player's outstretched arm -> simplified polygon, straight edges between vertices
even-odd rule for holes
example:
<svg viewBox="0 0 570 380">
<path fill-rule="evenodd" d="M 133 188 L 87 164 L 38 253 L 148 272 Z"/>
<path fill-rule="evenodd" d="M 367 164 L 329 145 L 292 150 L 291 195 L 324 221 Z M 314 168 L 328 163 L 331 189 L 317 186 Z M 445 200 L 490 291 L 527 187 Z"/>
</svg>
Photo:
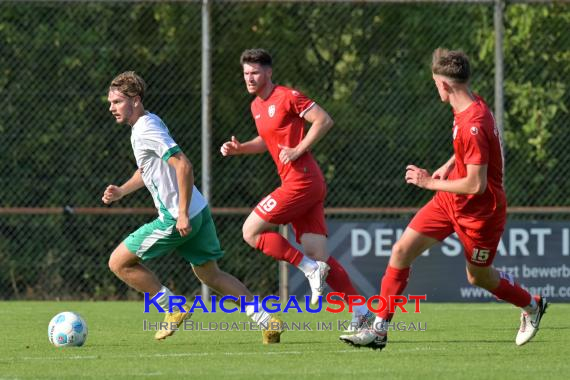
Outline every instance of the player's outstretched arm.
<svg viewBox="0 0 570 380">
<path fill-rule="evenodd" d="M 331 129 L 334 123 L 333 119 L 330 116 L 323 108 L 316 104 L 315 104 L 303 116 L 305 120 L 312 124 L 302 141 L 295 147 L 290 147 L 279 145 L 280 150 L 279 160 L 284 164 L 294 161 L 307 151 Z"/>
<path fill-rule="evenodd" d="M 108 205 L 137 190 L 145 186 L 141 175 L 139 170 L 136 170 L 132 177 L 120 187 L 113 185 L 109 185 L 105 190 L 102 198 L 102 202 Z"/>
<path fill-rule="evenodd" d="M 179 194 L 179 215 L 177 219 L 176 229 L 177 229 L 182 237 L 187 236 L 191 231 L 191 226 L 188 212 L 191 201 L 194 179 L 192 165 L 191 163 L 185 154 L 181 152 L 177 152 L 168 159 L 168 164 L 175 168 Z"/>
<path fill-rule="evenodd" d="M 246 154 L 256 154 L 263 153 L 267 151 L 267 147 L 263 139 L 259 136 L 255 137 L 255 138 L 244 143 L 240 143 L 235 136 L 232 136 L 230 141 L 226 142 L 221 146 L 220 151 L 223 156 L 235 155 Z"/>
</svg>

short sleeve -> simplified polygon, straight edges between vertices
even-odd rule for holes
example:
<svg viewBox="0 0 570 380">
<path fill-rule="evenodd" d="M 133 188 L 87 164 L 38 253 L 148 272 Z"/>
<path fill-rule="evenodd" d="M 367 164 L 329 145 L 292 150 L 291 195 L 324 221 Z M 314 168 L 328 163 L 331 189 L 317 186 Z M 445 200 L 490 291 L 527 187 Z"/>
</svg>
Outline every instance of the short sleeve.
<svg viewBox="0 0 570 380">
<path fill-rule="evenodd" d="M 489 151 L 490 147 L 488 139 L 482 126 L 477 124 L 471 124 L 470 126 L 463 128 L 462 135 L 462 140 L 464 148 L 464 164 L 483 165 L 489 163 Z"/>
<path fill-rule="evenodd" d="M 296 90 L 290 90 L 289 98 L 291 103 L 291 108 L 295 113 L 301 117 L 304 117 L 305 113 L 309 111 L 315 104 L 313 100 L 309 98 L 302 93 Z"/>
<path fill-rule="evenodd" d="M 153 121 L 146 125 L 144 132 L 139 135 L 139 140 L 141 144 L 141 148 L 145 150 L 151 151 L 166 162 L 174 154 L 181 151 L 181 149 L 171 137 L 165 124 Z"/>
</svg>

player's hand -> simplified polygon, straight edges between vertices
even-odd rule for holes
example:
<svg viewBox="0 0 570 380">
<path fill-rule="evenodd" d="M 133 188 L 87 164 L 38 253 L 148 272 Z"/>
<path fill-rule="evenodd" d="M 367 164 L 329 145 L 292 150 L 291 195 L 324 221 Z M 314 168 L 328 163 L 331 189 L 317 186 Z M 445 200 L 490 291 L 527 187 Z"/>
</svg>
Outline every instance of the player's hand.
<svg viewBox="0 0 570 380">
<path fill-rule="evenodd" d="M 287 164 L 294 161 L 299 158 L 302 154 L 302 152 L 299 152 L 296 148 L 292 148 L 288 147 L 278 144 L 279 149 L 281 149 L 279 154 L 279 158 L 280 160 L 283 164 Z"/>
<path fill-rule="evenodd" d="M 220 149 L 221 153 L 223 156 L 234 155 L 239 154 L 241 149 L 241 143 L 237 140 L 235 136 L 232 136 L 230 141 L 228 141 L 223 144 Z"/>
<path fill-rule="evenodd" d="M 104 192 L 102 199 L 103 203 L 110 205 L 112 202 L 120 200 L 123 196 L 123 192 L 120 187 L 119 187 L 115 185 L 109 185 Z"/>
<path fill-rule="evenodd" d="M 414 165 L 407 165 L 406 170 L 405 179 L 408 184 L 412 184 L 417 186 L 421 188 L 428 188 L 428 187 L 432 180 L 432 178 L 427 170 L 419 168 Z"/>
<path fill-rule="evenodd" d="M 180 214 L 177 220 L 176 228 L 182 237 L 189 235 L 192 229 L 188 215 L 184 215 Z"/>
<path fill-rule="evenodd" d="M 448 164 L 446 163 L 434 172 L 431 177 L 434 179 L 448 180 L 447 179 L 454 166 L 453 164 Z"/>
</svg>

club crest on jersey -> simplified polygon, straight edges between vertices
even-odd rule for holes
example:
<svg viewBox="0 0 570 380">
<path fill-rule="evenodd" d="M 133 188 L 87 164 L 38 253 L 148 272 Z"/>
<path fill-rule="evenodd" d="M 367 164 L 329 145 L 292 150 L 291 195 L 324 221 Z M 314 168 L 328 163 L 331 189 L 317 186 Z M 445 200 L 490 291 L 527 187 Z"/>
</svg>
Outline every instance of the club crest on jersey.
<svg viewBox="0 0 570 380">
<path fill-rule="evenodd" d="M 474 126 L 473 125 L 470 129 L 470 133 L 473 135 L 477 135 L 478 133 L 478 128 Z"/>
<path fill-rule="evenodd" d="M 275 114 L 275 105 L 270 105 L 268 109 L 268 113 L 269 117 L 273 117 Z"/>
</svg>

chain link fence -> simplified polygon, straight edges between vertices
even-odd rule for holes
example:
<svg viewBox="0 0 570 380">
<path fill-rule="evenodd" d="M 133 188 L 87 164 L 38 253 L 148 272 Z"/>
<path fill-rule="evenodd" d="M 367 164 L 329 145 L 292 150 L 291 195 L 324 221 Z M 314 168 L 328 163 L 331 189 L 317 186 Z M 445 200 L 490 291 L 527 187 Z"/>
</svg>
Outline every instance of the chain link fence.
<svg viewBox="0 0 570 380">
<path fill-rule="evenodd" d="M 108 111 L 106 93 L 110 80 L 121 71 L 136 70 L 149 84 L 145 107 L 161 116 L 193 164 L 197 185 L 201 185 L 201 72 L 202 2 L 198 1 L 4 1 L 0 3 L 0 215 L 0 299 L 48 299 L 61 298 L 106 299 L 138 297 L 107 270 L 108 255 L 127 234 L 155 216 L 142 213 L 109 214 L 103 207 L 99 214 L 73 212 L 78 207 L 101 207 L 100 198 L 107 183 L 122 184 L 135 170 L 127 126 L 117 126 Z M 440 103 L 430 75 L 431 52 L 437 47 L 461 48 L 470 55 L 473 66 L 473 89 L 494 106 L 495 70 L 494 1 L 390 2 L 211 1 L 212 145 L 208 150 L 211 158 L 211 205 L 215 208 L 251 208 L 279 183 L 269 155 L 222 158 L 218 147 L 232 135 L 243 141 L 256 136 L 239 63 L 240 53 L 246 48 L 265 47 L 274 57 L 274 81 L 303 91 L 331 113 L 336 126 L 313 150 L 329 183 L 328 207 L 419 207 L 431 194 L 405 185 L 402 172 L 410 162 L 434 170 L 452 154 L 450 136 L 452 117 L 449 107 Z M 504 10 L 504 63 L 506 183 L 510 206 L 570 206 L 569 182 L 568 118 L 570 63 L 570 3 L 508 2 Z M 241 226 L 246 215 L 237 210 L 233 213 L 218 213 L 214 216 L 226 255 L 219 266 L 238 277 L 258 295 L 278 292 L 277 263 L 250 248 L 241 240 Z M 149 264 L 167 285 L 188 296 L 199 291 L 199 284 L 184 261 L 175 255 Z M 143 189 L 120 202 L 117 207 L 140 208 L 153 206 L 150 196 Z"/>
</svg>

